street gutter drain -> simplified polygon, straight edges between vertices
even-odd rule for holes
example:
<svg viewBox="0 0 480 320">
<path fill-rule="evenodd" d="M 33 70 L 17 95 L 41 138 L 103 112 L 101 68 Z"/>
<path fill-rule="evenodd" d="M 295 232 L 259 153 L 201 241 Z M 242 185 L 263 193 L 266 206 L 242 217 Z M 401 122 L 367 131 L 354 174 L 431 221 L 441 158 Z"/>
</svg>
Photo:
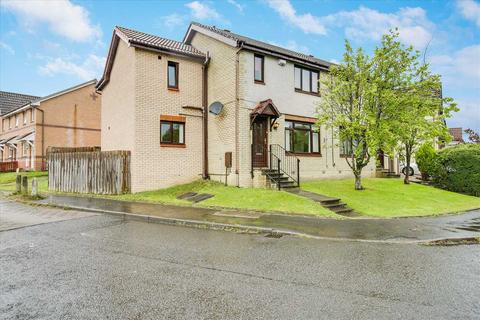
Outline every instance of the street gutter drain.
<svg viewBox="0 0 480 320">
<path fill-rule="evenodd" d="M 265 237 L 270 238 L 279 238 L 283 237 L 283 234 L 275 232 L 270 232 L 272 233 L 267 233 L 265 236 Z"/>
</svg>

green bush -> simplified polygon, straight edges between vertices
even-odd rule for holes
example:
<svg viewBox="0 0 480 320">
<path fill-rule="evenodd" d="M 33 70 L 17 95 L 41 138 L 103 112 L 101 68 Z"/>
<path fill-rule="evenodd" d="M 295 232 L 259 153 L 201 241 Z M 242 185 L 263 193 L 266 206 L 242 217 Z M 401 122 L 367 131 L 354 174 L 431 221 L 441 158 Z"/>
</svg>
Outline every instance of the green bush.
<svg viewBox="0 0 480 320">
<path fill-rule="evenodd" d="M 422 179 L 425 180 L 435 171 L 437 156 L 436 150 L 434 148 L 431 143 L 423 143 L 415 154 L 416 162 L 420 171 L 422 175 Z"/>
<path fill-rule="evenodd" d="M 476 144 L 463 144 L 456 146 L 443 149 L 438 152 L 438 157 L 436 161 L 435 169 L 432 175 L 434 183 L 441 188 L 448 190 L 472 195 L 476 196 L 480 196 L 480 145 Z"/>
</svg>

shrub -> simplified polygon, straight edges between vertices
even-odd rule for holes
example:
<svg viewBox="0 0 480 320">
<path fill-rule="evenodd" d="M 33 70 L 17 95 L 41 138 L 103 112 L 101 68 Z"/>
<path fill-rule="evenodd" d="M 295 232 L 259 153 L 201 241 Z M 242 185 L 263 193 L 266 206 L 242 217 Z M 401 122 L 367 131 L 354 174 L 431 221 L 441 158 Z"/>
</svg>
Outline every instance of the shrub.
<svg viewBox="0 0 480 320">
<path fill-rule="evenodd" d="M 422 175 L 422 180 L 427 180 L 429 176 L 431 176 L 435 169 L 437 158 L 437 153 L 435 149 L 431 143 L 427 142 L 420 146 L 415 154 L 415 160 Z"/>
<path fill-rule="evenodd" d="M 474 144 L 464 144 L 453 147 L 446 148 L 438 152 L 438 157 L 436 161 L 435 169 L 432 175 L 433 180 L 436 185 L 444 189 L 452 191 L 459 192 L 476 196 L 480 196 L 480 145 Z"/>
<path fill-rule="evenodd" d="M 425 143 L 416 151 L 415 156 L 416 162 L 420 171 L 422 175 L 422 180 L 427 180 L 429 176 L 431 176 L 435 169 L 437 157 L 437 153 L 431 143 Z"/>
</svg>

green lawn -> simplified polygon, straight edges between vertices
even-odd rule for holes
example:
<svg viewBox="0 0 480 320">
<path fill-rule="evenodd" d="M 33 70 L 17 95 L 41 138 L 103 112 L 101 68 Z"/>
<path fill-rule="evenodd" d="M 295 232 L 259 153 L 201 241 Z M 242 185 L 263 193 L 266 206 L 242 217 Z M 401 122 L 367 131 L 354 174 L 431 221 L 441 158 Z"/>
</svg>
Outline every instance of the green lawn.
<svg viewBox="0 0 480 320">
<path fill-rule="evenodd" d="M 19 173 L 23 176 L 27 176 L 29 179 L 29 189 L 31 186 L 31 178 L 37 177 L 40 191 L 48 191 L 48 172 L 42 171 L 27 171 Z M 16 187 L 16 172 L 10 172 L 8 173 L 0 173 L 0 190 L 9 191 L 14 191 Z"/>
<path fill-rule="evenodd" d="M 144 201 L 187 205 L 191 205 L 191 202 L 176 199 L 177 196 L 190 191 L 201 193 L 209 193 L 215 195 L 214 197 L 201 202 L 195 205 L 202 207 L 215 207 L 245 209 L 250 210 L 304 214 L 339 218 L 339 216 L 324 208 L 314 201 L 282 191 L 263 189 L 227 187 L 220 183 L 200 180 L 195 182 L 159 190 L 109 197 L 116 199 L 134 201 Z"/>
<path fill-rule="evenodd" d="M 302 183 L 302 189 L 328 196 L 341 198 L 346 204 L 360 213 L 367 215 L 379 217 L 396 217 L 437 215 L 446 213 L 459 212 L 480 207 L 480 198 L 471 196 L 464 195 L 414 183 L 405 186 L 402 179 L 389 179 L 371 178 L 369 179 L 362 179 L 365 190 L 358 191 L 354 190 L 354 183 L 353 179 L 334 180 L 322 180 Z"/>
</svg>

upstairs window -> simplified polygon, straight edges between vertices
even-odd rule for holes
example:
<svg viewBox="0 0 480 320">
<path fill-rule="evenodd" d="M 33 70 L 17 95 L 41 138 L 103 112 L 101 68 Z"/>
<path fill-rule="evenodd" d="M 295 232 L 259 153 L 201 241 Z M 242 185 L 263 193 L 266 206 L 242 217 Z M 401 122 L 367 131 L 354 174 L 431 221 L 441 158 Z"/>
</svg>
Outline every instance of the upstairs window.
<svg viewBox="0 0 480 320">
<path fill-rule="evenodd" d="M 15 115 L 15 127 L 18 127 L 19 123 L 19 116 L 17 115 Z"/>
<path fill-rule="evenodd" d="M 294 69 L 295 87 L 295 91 L 317 94 L 319 93 L 319 72 L 297 66 L 296 65 Z"/>
<path fill-rule="evenodd" d="M 178 90 L 178 75 L 179 67 L 178 63 L 170 61 L 168 61 L 168 68 L 167 72 L 168 78 L 167 76 L 168 88 L 171 89 Z"/>
<path fill-rule="evenodd" d="M 318 128 L 310 123 L 287 121 L 285 123 L 285 150 L 296 153 L 305 153 L 320 154 L 320 136 Z"/>
<path fill-rule="evenodd" d="M 254 79 L 256 83 L 264 83 L 264 56 L 258 55 L 254 55 Z"/>
<path fill-rule="evenodd" d="M 27 113 L 25 110 L 23 113 L 23 124 L 26 125 L 27 121 Z"/>
<path fill-rule="evenodd" d="M 34 113 L 35 115 L 34 109 L 31 109 L 30 113 L 31 121 L 32 122 L 34 122 Z"/>
<path fill-rule="evenodd" d="M 169 121 L 161 120 L 160 130 L 161 140 L 160 139 L 161 144 L 185 144 L 185 123 Z"/>
</svg>

